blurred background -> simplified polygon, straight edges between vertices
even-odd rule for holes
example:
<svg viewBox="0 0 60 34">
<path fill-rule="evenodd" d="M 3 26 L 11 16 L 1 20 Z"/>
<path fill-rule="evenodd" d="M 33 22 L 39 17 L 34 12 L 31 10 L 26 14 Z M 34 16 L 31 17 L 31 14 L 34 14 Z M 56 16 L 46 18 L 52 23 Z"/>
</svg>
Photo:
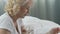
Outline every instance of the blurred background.
<svg viewBox="0 0 60 34">
<path fill-rule="evenodd" d="M 41 19 L 44 19 L 56 22 L 56 23 L 60 24 L 60 0 L 33 0 L 36 2 L 33 4 L 33 8 L 30 9 L 30 15 Z M 6 1 L 7 0 L 0 0 L 0 14 L 1 16 L 4 12 L 4 8 Z"/>
</svg>

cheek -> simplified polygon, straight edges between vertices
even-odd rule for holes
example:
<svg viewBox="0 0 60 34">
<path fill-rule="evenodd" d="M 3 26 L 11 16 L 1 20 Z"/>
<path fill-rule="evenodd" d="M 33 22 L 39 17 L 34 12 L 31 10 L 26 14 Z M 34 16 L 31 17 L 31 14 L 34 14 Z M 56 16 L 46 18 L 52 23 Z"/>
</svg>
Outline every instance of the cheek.
<svg viewBox="0 0 60 34">
<path fill-rule="evenodd" d="M 26 9 L 21 9 L 22 14 L 23 13 L 27 13 L 29 11 Z"/>
<path fill-rule="evenodd" d="M 28 10 L 26 8 L 24 12 L 27 13 L 28 13 Z"/>
</svg>

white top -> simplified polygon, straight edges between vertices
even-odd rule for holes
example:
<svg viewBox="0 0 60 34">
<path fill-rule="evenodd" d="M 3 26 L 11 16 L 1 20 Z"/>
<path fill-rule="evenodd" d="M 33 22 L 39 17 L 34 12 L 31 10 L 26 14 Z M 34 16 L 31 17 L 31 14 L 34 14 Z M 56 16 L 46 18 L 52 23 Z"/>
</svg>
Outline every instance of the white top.
<svg viewBox="0 0 60 34">
<path fill-rule="evenodd" d="M 9 13 L 4 13 L 4 14 L 0 16 L 0 28 L 9 30 L 11 33 L 12 34 L 18 34 L 18 33 L 14 25 L 13 21 L 8 14 Z M 21 28 L 20 27 L 22 23 L 22 20 L 19 18 L 17 21 L 19 31 L 20 31 L 20 34 L 21 34 L 21 30 L 20 30 Z"/>
<path fill-rule="evenodd" d="M 20 32 L 20 34 L 22 34 L 20 28 L 21 24 L 23 23 L 28 31 L 30 28 L 31 32 L 31 33 L 38 34 L 44 34 L 50 30 L 50 29 L 55 27 L 59 27 L 59 25 L 53 22 L 46 20 L 41 20 L 35 17 L 29 16 L 25 16 L 25 18 L 21 20 L 19 19 L 17 20 L 18 28 Z M 13 22 L 9 15 L 6 13 L 4 13 L 4 14 L 0 16 L 0 28 L 9 30 L 11 33 L 12 34 L 18 34 L 18 32 L 17 32 L 15 27 L 14 26 Z"/>
</svg>

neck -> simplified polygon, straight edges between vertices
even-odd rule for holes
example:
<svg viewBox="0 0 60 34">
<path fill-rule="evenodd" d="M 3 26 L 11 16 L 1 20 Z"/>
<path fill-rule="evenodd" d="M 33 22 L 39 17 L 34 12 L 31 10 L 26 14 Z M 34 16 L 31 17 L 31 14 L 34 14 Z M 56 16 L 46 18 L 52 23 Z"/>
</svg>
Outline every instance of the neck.
<svg viewBox="0 0 60 34">
<path fill-rule="evenodd" d="M 18 18 L 15 16 L 12 17 L 12 18 L 15 23 Z"/>
<path fill-rule="evenodd" d="M 12 17 L 13 22 L 17 22 L 15 21 L 19 18 L 15 15 L 16 16 L 11 16 L 10 14 L 11 19 Z"/>
</svg>

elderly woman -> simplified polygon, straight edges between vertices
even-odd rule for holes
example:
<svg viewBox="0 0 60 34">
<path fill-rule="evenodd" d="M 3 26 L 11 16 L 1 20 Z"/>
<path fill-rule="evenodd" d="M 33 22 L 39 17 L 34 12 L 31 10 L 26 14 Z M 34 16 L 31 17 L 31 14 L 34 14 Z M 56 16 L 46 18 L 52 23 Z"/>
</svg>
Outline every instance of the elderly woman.
<svg viewBox="0 0 60 34">
<path fill-rule="evenodd" d="M 0 16 L 0 34 L 57 34 L 58 32 L 60 32 L 60 28 L 54 28 L 49 31 L 48 32 L 44 33 L 45 31 L 43 31 L 43 29 L 46 30 L 44 28 L 46 26 L 46 24 L 49 24 L 49 26 L 48 27 L 50 27 L 51 26 L 54 25 L 54 26 L 60 26 L 59 25 L 53 22 L 47 21 L 46 20 L 40 20 L 41 19 L 35 18 L 36 17 L 26 16 L 29 13 L 29 9 L 32 4 L 32 0 L 7 0 L 7 2 L 5 7 L 5 11 L 7 12 Z M 28 26 L 26 27 L 26 26 Z M 26 16 L 26 17 L 25 16 Z M 49 22 L 49 23 L 48 22 Z M 49 23 L 50 23 L 50 24 Z M 45 25 L 44 25 L 45 24 Z M 44 27 L 43 26 L 44 26 Z M 31 28 L 30 27 L 31 27 Z M 43 31 L 43 32 L 42 31 Z"/>
<path fill-rule="evenodd" d="M 30 8 L 32 2 L 32 0 L 7 0 L 7 2 L 6 2 L 5 11 L 6 11 L 6 13 L 2 15 L 1 15 L 1 17 L 0 17 L 0 34 L 21 34 L 21 31 L 23 29 L 23 27 L 20 27 L 22 25 L 22 18 L 24 18 L 24 16 L 26 16 L 28 14 L 29 11 L 29 8 Z M 3 19 L 3 22 L 2 22 Z M 1 19 L 1 18 L 3 18 Z M 22 28 L 22 29 L 21 29 Z M 25 30 L 24 30 L 25 31 Z"/>
</svg>

